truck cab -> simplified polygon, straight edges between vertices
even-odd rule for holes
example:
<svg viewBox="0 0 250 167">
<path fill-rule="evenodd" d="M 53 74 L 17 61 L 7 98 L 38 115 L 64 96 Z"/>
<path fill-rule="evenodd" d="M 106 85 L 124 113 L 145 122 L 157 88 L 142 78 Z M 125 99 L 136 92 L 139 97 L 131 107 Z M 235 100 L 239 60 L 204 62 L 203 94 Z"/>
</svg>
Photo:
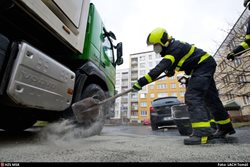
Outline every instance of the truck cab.
<svg viewBox="0 0 250 167">
<path fill-rule="evenodd" d="M 72 1 L 64 0 L 2 0 L 0 3 L 0 102 L 1 109 L 0 114 L 0 128 L 5 130 L 16 131 L 24 130 L 32 126 L 37 120 L 52 121 L 64 116 L 72 118 L 74 117 L 71 106 L 74 103 L 90 96 L 96 97 L 99 100 L 103 100 L 109 96 L 113 96 L 115 92 L 115 74 L 116 66 L 123 64 L 122 51 L 122 42 L 115 43 L 116 38 L 115 34 L 107 29 L 102 21 L 101 17 L 93 4 L 88 0 L 76 0 Z M 90 122 L 92 123 L 101 118 L 103 123 L 108 116 L 108 111 L 105 110 L 102 117 Z M 90 125 L 89 123 L 83 126 Z"/>
</svg>

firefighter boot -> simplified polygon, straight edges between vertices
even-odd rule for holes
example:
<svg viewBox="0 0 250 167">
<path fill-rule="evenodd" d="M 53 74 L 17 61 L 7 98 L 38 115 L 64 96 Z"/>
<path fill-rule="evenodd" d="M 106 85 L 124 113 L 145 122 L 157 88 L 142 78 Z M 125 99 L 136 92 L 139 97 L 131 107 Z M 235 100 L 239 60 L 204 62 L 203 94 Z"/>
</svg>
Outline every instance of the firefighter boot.
<svg viewBox="0 0 250 167">
<path fill-rule="evenodd" d="M 224 137 L 228 134 L 230 135 L 236 133 L 233 127 L 231 121 L 230 123 L 223 125 L 218 124 L 218 128 L 217 131 L 213 134 L 213 138 L 226 138 Z"/>
<path fill-rule="evenodd" d="M 191 135 L 193 136 L 188 137 L 190 138 L 184 139 L 184 144 L 187 145 L 196 145 L 205 144 L 209 142 L 210 138 L 211 137 L 206 136 L 198 137 L 200 136 L 195 136 Z"/>
</svg>

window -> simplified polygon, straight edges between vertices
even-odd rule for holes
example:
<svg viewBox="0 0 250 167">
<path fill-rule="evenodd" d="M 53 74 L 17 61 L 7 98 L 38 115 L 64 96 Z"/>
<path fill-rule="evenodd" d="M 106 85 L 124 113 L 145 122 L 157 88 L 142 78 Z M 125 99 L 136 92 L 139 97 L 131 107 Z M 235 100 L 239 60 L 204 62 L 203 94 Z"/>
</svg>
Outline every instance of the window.
<svg viewBox="0 0 250 167">
<path fill-rule="evenodd" d="M 147 116 L 147 111 L 143 110 L 141 112 L 141 116 Z"/>
<path fill-rule="evenodd" d="M 138 99 L 138 94 L 137 93 L 135 94 L 131 94 L 131 98 L 134 99 Z"/>
<path fill-rule="evenodd" d="M 239 67 L 242 63 L 241 58 L 236 58 L 235 57 L 234 62 L 235 67 Z"/>
<path fill-rule="evenodd" d="M 153 58 L 153 56 L 151 55 L 149 55 L 149 60 L 152 60 Z"/>
<path fill-rule="evenodd" d="M 157 87 L 159 89 L 166 89 L 167 87 L 167 85 L 165 84 L 158 84 Z"/>
<path fill-rule="evenodd" d="M 119 85 L 120 85 L 120 80 L 116 80 L 116 84 Z"/>
<path fill-rule="evenodd" d="M 174 80 L 175 78 L 175 76 L 173 76 L 169 78 L 171 79 L 169 80 Z"/>
<path fill-rule="evenodd" d="M 145 56 L 140 56 L 140 61 L 145 61 Z"/>
<path fill-rule="evenodd" d="M 159 80 L 166 80 L 167 78 L 168 77 L 164 77 Z"/>
<path fill-rule="evenodd" d="M 244 75 L 239 75 L 238 78 L 239 83 L 246 83 L 247 81 L 246 76 Z"/>
<path fill-rule="evenodd" d="M 136 103 L 132 103 L 131 108 L 131 110 L 138 110 L 138 104 Z"/>
<path fill-rule="evenodd" d="M 145 75 L 146 74 L 146 70 L 140 70 L 140 75 Z"/>
<path fill-rule="evenodd" d="M 136 58 L 132 58 L 131 61 L 132 64 L 137 64 L 138 63 L 138 59 Z"/>
<path fill-rule="evenodd" d="M 229 84 L 230 80 L 230 76 L 228 75 L 226 75 L 226 76 L 222 78 L 222 80 L 225 85 Z"/>
<path fill-rule="evenodd" d="M 177 93 L 176 92 L 172 92 L 171 95 L 172 96 L 177 96 Z"/>
<path fill-rule="evenodd" d="M 131 111 L 131 116 L 138 116 L 138 112 L 136 111 Z"/>
<path fill-rule="evenodd" d="M 168 93 L 158 93 L 158 98 L 165 97 L 169 96 L 168 95 Z"/>
<path fill-rule="evenodd" d="M 145 68 L 145 63 L 140 63 L 140 67 L 143 68 Z"/>
<path fill-rule="evenodd" d="M 227 99 L 229 100 L 234 99 L 234 95 L 230 93 L 228 94 L 227 95 Z"/>
<path fill-rule="evenodd" d="M 161 55 L 160 54 L 156 54 L 156 58 L 161 58 Z"/>
<path fill-rule="evenodd" d="M 122 87 L 128 87 L 128 83 L 129 85 L 128 81 L 122 81 Z"/>
<path fill-rule="evenodd" d="M 154 89 L 154 85 L 151 85 L 149 86 L 151 90 Z"/>
<path fill-rule="evenodd" d="M 248 22 L 246 22 L 243 27 L 244 33 L 245 35 L 247 31 Z"/>
<path fill-rule="evenodd" d="M 174 82 L 172 85 L 171 83 L 171 88 L 176 88 L 176 84 Z"/>
<path fill-rule="evenodd" d="M 222 72 L 226 67 L 227 66 L 225 60 L 224 60 L 220 63 L 219 67 Z"/>
<path fill-rule="evenodd" d="M 233 50 L 235 48 L 236 44 L 235 43 L 235 39 L 232 39 L 228 46 L 230 50 Z"/>
<path fill-rule="evenodd" d="M 150 93 L 150 98 L 154 98 L 155 96 L 156 95 L 152 93 L 151 95 Z"/>
<path fill-rule="evenodd" d="M 243 96 L 244 104 L 246 105 L 250 104 L 250 96 Z"/>
<path fill-rule="evenodd" d="M 146 98 L 146 93 L 142 93 L 141 95 L 140 93 L 140 98 Z"/>
<path fill-rule="evenodd" d="M 107 56 L 112 63 L 113 65 L 115 62 L 113 52 L 112 45 L 110 41 L 107 37 L 104 37 L 103 46 L 103 50 L 105 54 L 105 56 Z M 104 35 L 104 30 L 103 33 Z"/>
<path fill-rule="evenodd" d="M 143 107 L 147 107 L 147 103 L 145 102 L 141 102 L 141 105 L 139 106 Z"/>
<path fill-rule="evenodd" d="M 182 88 L 186 88 L 186 85 L 184 84 L 179 84 L 179 87 Z"/>
<path fill-rule="evenodd" d="M 152 68 L 153 66 L 153 62 L 149 62 L 149 67 Z"/>
<path fill-rule="evenodd" d="M 128 72 L 124 72 L 123 74 L 122 72 L 122 77 L 124 78 L 128 78 L 129 74 L 128 76 Z"/>
</svg>

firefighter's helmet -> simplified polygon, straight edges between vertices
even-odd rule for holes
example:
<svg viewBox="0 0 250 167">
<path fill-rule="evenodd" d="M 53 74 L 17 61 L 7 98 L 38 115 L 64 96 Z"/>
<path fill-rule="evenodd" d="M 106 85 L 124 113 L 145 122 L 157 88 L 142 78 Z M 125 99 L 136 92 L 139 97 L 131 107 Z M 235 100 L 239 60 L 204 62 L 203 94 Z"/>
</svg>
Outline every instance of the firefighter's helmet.
<svg viewBox="0 0 250 167">
<path fill-rule="evenodd" d="M 154 29 L 148 36 L 147 41 L 147 45 L 154 45 L 159 44 L 166 47 L 168 46 L 170 41 L 171 41 L 172 37 L 169 35 L 168 35 L 167 31 L 163 28 L 159 28 L 161 27 Z"/>
</svg>

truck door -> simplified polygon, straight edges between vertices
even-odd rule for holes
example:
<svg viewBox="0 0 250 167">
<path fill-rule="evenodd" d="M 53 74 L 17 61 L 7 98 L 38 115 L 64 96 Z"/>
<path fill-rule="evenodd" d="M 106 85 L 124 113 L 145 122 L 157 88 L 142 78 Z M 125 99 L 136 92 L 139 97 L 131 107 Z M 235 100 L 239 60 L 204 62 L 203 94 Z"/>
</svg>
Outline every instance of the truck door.
<svg viewBox="0 0 250 167">
<path fill-rule="evenodd" d="M 101 60 L 100 65 L 103 70 L 108 78 L 110 83 L 110 80 L 114 86 L 115 77 L 116 73 L 115 74 L 114 60 L 115 62 L 114 58 L 113 45 L 112 46 L 111 41 L 108 37 L 104 37 L 103 43 L 102 43 Z"/>
</svg>

